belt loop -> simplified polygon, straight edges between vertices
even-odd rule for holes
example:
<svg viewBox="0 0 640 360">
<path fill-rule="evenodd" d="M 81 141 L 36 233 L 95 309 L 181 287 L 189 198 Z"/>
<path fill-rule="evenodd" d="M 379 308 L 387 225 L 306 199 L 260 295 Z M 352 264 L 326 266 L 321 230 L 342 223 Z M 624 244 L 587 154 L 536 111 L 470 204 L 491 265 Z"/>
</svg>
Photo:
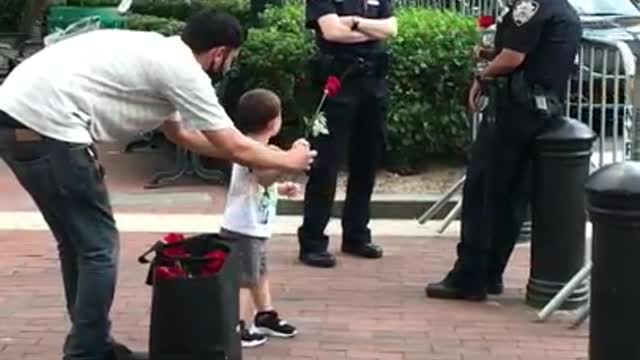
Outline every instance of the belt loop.
<svg viewBox="0 0 640 360">
<path fill-rule="evenodd" d="M 88 145 L 87 150 L 91 156 L 95 161 L 98 161 L 99 159 L 98 152 L 94 144 L 89 144 L 89 147 Z"/>
</svg>

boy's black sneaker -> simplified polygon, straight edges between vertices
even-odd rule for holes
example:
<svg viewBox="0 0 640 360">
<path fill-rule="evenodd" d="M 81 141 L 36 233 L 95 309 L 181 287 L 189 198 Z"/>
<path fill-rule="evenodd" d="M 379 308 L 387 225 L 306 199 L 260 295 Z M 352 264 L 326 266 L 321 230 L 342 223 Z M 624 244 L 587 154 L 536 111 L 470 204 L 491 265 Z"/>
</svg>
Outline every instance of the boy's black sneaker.
<svg viewBox="0 0 640 360">
<path fill-rule="evenodd" d="M 297 329 L 285 321 L 281 319 L 276 311 L 259 312 L 255 317 L 254 323 L 255 331 L 260 334 L 268 336 L 287 338 L 294 337 L 297 333 Z"/>
<path fill-rule="evenodd" d="M 240 321 L 240 327 L 241 343 L 243 348 L 251 348 L 256 347 L 262 345 L 267 341 L 267 337 L 261 334 L 253 332 L 246 328 L 244 321 Z"/>
</svg>

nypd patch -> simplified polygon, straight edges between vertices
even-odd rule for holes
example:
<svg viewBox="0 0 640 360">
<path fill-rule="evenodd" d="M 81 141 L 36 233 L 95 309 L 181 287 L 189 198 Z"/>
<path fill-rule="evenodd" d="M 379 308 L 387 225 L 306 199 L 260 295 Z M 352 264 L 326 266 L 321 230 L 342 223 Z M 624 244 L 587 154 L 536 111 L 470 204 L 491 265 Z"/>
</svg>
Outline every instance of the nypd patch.
<svg viewBox="0 0 640 360">
<path fill-rule="evenodd" d="M 513 20 L 516 26 L 521 26 L 525 24 L 531 20 L 535 16 L 539 9 L 539 3 L 533 0 L 520 0 L 515 3 L 512 13 Z"/>
</svg>

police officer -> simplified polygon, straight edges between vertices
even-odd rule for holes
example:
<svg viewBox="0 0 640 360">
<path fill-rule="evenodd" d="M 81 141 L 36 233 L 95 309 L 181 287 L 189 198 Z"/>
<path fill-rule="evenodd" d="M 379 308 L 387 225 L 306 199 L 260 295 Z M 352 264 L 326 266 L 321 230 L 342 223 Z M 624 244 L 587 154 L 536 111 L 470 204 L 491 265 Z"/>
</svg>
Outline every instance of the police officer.
<svg viewBox="0 0 640 360">
<path fill-rule="evenodd" d="M 324 232 L 330 217 L 335 194 L 337 174 L 344 154 L 348 154 L 349 179 L 342 219 L 343 234 L 342 251 L 359 257 L 380 259 L 383 250 L 373 243 L 368 225 L 370 218 L 370 200 L 374 184 L 376 169 L 384 147 L 384 125 L 386 121 L 387 98 L 385 80 L 388 61 L 384 41 L 397 33 L 396 19 L 393 15 L 393 0 L 307 0 L 306 5 L 306 25 L 315 31 L 319 51 L 311 63 L 311 77 L 315 84 L 322 85 L 331 74 L 342 79 L 342 87 L 336 96 L 328 99 L 323 110 L 326 115 L 329 134 L 316 136 L 311 142 L 319 155 L 314 166 L 310 172 L 305 194 L 303 223 L 298 232 L 300 247 L 300 259 L 304 264 L 317 267 L 334 267 L 336 262 L 334 256 L 327 251 L 328 239 Z"/>
<path fill-rule="evenodd" d="M 525 215 L 526 199 L 522 198 L 522 184 L 526 179 L 526 169 L 532 155 L 532 147 L 535 137 L 553 124 L 553 119 L 561 114 L 567 83 L 578 49 L 582 31 L 579 17 L 567 0 L 518 0 L 510 4 L 509 10 L 502 18 L 497 28 L 494 53 L 487 56 L 491 61 L 474 82 L 469 96 L 470 106 L 475 107 L 482 88 L 489 87 L 496 90 L 493 121 L 483 121 L 476 141 L 473 145 L 463 193 L 463 205 L 461 239 L 457 248 L 458 258 L 453 268 L 441 282 L 427 285 L 427 297 L 481 301 L 489 294 L 500 294 L 503 290 L 502 275 L 519 233 Z"/>
</svg>

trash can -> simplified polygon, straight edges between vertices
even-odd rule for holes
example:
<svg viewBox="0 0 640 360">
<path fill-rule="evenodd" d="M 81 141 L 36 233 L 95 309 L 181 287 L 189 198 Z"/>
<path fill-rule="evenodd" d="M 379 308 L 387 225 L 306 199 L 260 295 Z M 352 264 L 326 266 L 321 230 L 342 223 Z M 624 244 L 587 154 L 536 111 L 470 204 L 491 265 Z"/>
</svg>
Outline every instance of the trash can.
<svg viewBox="0 0 640 360">
<path fill-rule="evenodd" d="M 239 327 L 239 310 L 238 260 L 233 245 L 219 238 L 217 234 L 203 234 L 170 242 L 158 242 L 138 260 L 142 263 L 150 263 L 150 269 L 147 281 L 153 288 L 149 337 L 150 360 L 242 360 Z M 150 262 L 146 257 L 152 252 L 155 256 Z"/>
</svg>

